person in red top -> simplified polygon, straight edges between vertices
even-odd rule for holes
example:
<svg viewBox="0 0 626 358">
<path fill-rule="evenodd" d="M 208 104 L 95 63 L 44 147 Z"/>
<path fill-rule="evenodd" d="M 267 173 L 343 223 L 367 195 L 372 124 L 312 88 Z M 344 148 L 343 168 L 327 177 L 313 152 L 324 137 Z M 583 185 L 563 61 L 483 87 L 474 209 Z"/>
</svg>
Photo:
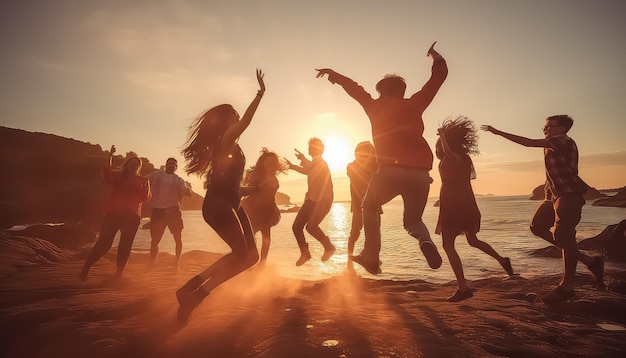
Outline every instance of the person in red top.
<svg viewBox="0 0 626 358">
<path fill-rule="evenodd" d="M 441 267 L 442 260 L 422 219 L 432 179 L 429 175 L 433 162 L 433 154 L 423 135 L 424 127 L 422 115 L 434 98 L 447 76 L 448 72 L 446 61 L 434 48 L 434 42 L 426 54 L 434 59 L 430 78 L 423 87 L 409 98 L 405 98 L 406 84 L 403 78 L 396 75 L 387 75 L 377 83 L 376 90 L 380 95 L 376 100 L 354 81 L 330 69 L 318 69 L 317 78 L 327 75 L 330 82 L 340 84 L 346 92 L 362 106 L 370 120 L 373 140 L 380 169 L 371 178 L 363 204 L 363 216 L 365 236 L 364 248 L 360 254 L 351 258 L 372 274 L 381 273 L 379 257 L 381 247 L 380 218 L 379 208 L 400 194 L 404 201 L 404 227 L 410 235 L 418 239 L 420 247 L 432 269 Z"/>
<path fill-rule="evenodd" d="M 113 156 L 116 150 L 114 144 L 110 150 L 106 165 L 101 169 L 101 174 L 107 184 L 112 187 L 112 192 L 105 202 L 104 207 L 105 214 L 101 226 L 99 236 L 83 266 L 80 277 L 83 282 L 87 279 L 90 268 L 111 248 L 114 238 L 119 230 L 121 234 L 118 247 L 116 278 L 121 276 L 130 255 L 131 248 L 141 220 L 141 204 L 151 198 L 151 193 L 148 179 L 140 175 L 142 164 L 141 159 L 136 156 L 132 156 L 126 159 L 119 170 L 112 170 L 111 165 Z"/>
<path fill-rule="evenodd" d="M 558 286 L 539 298 L 546 304 L 552 304 L 568 300 L 574 296 L 574 281 L 578 259 L 585 264 L 595 277 L 596 283 L 599 289 L 604 289 L 604 258 L 600 256 L 593 257 L 583 253 L 578 250 L 576 239 L 576 227 L 581 219 L 582 208 L 585 203 L 584 194 L 590 187 L 578 176 L 578 151 L 575 141 L 566 134 L 573 125 L 573 119 L 567 115 L 555 115 L 547 118 L 543 130 L 545 138 L 541 139 L 531 139 L 504 132 L 496 129 L 489 125 L 482 125 L 481 129 L 493 133 L 518 144 L 528 147 L 536 147 L 543 148 L 545 165 L 546 179 L 545 189 L 546 193 L 545 199 L 537 208 L 532 219 L 530 230 L 537 236 L 562 249 L 562 254 L 564 269 L 562 279 Z"/>
</svg>

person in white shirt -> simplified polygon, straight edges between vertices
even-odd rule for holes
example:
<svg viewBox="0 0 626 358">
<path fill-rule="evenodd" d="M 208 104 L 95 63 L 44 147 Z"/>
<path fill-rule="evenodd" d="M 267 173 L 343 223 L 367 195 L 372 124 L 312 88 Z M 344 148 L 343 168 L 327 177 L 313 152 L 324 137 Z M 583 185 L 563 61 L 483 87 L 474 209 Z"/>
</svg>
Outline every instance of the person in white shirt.
<svg viewBox="0 0 626 358">
<path fill-rule="evenodd" d="M 165 170 L 156 171 L 147 175 L 149 179 L 153 193 L 150 203 L 153 208 L 151 216 L 150 227 L 151 240 L 150 259 L 150 265 L 153 265 L 156 261 L 159 249 L 158 246 L 162 237 L 167 226 L 176 243 L 176 267 L 178 268 L 182 251 L 182 238 L 183 222 L 181 212 L 181 203 L 184 195 L 191 196 L 192 192 L 190 184 L 174 173 L 178 166 L 176 158 L 167 158 L 165 166 Z"/>
</svg>

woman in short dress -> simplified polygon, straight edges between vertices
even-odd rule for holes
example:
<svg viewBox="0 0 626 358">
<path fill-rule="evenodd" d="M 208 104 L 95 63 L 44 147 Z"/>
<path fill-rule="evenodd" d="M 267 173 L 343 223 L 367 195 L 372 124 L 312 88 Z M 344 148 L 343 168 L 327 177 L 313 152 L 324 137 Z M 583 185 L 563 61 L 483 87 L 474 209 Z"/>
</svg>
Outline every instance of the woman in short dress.
<svg viewBox="0 0 626 358">
<path fill-rule="evenodd" d="M 467 285 L 460 258 L 454 247 L 455 240 L 458 235 L 464 234 L 470 246 L 477 248 L 496 259 L 509 275 L 514 275 L 509 258 L 500 256 L 489 244 L 478 239 L 477 233 L 480 229 L 481 215 L 475 199 L 470 180 L 476 178 L 470 154 L 478 154 L 476 128 L 472 121 L 465 117 L 460 116 L 453 119 L 447 119 L 438 130 L 439 137 L 436 144 L 436 155 L 440 159 L 439 170 L 442 182 L 440 192 L 439 205 L 440 209 L 436 232 L 442 235 L 444 249 L 446 253 L 458 283 L 458 290 L 447 300 L 451 302 L 457 302 L 473 296 L 473 290 Z"/>
</svg>

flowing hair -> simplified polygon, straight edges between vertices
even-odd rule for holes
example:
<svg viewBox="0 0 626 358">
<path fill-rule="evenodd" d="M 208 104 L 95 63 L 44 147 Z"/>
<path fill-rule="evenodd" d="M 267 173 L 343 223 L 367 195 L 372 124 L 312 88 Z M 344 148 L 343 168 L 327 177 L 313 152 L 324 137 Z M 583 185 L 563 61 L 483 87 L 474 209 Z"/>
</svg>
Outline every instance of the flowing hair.
<svg viewBox="0 0 626 358">
<path fill-rule="evenodd" d="M 211 165 L 215 155 L 215 151 L 222 137 L 228 128 L 228 118 L 231 114 L 236 112 L 232 106 L 228 104 L 222 104 L 210 109 L 194 120 L 189 130 L 189 134 L 182 153 L 186 161 L 185 170 L 186 174 L 196 174 L 202 177 L 207 176 L 211 169 Z"/>
<path fill-rule="evenodd" d="M 461 115 L 459 115 L 453 119 L 449 117 L 443 123 L 439 129 L 439 131 L 444 132 L 446 140 L 451 149 L 457 153 L 471 155 L 479 155 L 478 142 L 478 137 L 476 127 L 474 123 L 466 117 Z"/>
<path fill-rule="evenodd" d="M 282 159 L 274 152 L 265 147 L 263 147 L 260 152 L 260 155 L 255 164 L 247 170 L 242 181 L 243 184 L 248 184 L 252 174 L 266 169 L 262 164 L 267 158 L 274 157 L 278 160 L 278 166 L 275 172 L 271 174 L 277 175 L 280 173 L 287 174 L 288 170 L 288 165 L 286 161 Z"/>
</svg>

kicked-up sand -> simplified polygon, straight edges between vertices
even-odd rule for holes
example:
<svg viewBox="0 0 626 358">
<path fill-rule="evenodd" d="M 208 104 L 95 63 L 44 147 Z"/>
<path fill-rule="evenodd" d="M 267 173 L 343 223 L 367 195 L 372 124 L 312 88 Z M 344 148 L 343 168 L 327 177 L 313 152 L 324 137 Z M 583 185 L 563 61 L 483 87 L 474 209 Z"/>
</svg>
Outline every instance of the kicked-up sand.
<svg viewBox="0 0 626 358">
<path fill-rule="evenodd" d="M 83 284 L 78 277 L 86 254 L 65 251 L 46 244 L 29 244 L 32 251 L 5 240 L 0 246 L 0 309 L 0 356 L 6 357 L 469 357 L 626 357 L 626 272 L 607 271 L 608 291 L 596 291 L 589 275 L 578 274 L 576 299 L 549 307 L 535 301 L 538 294 L 545 293 L 558 283 L 559 276 L 526 279 L 522 276 L 489 278 L 470 282 L 475 291 L 473 298 L 455 304 L 445 301 L 456 289 L 455 281 L 440 285 L 417 280 L 405 281 L 388 281 L 359 276 L 349 271 L 327 280 L 312 282 L 281 278 L 271 267 L 250 269 L 216 289 L 194 312 L 186 327 L 177 323 L 175 290 L 221 255 L 198 251 L 184 253 L 179 270 L 175 270 L 173 255 L 161 253 L 155 266 L 147 270 L 147 254 L 133 253 L 122 279 L 114 280 L 115 252 L 111 252 L 94 265 L 87 281 Z"/>
</svg>

